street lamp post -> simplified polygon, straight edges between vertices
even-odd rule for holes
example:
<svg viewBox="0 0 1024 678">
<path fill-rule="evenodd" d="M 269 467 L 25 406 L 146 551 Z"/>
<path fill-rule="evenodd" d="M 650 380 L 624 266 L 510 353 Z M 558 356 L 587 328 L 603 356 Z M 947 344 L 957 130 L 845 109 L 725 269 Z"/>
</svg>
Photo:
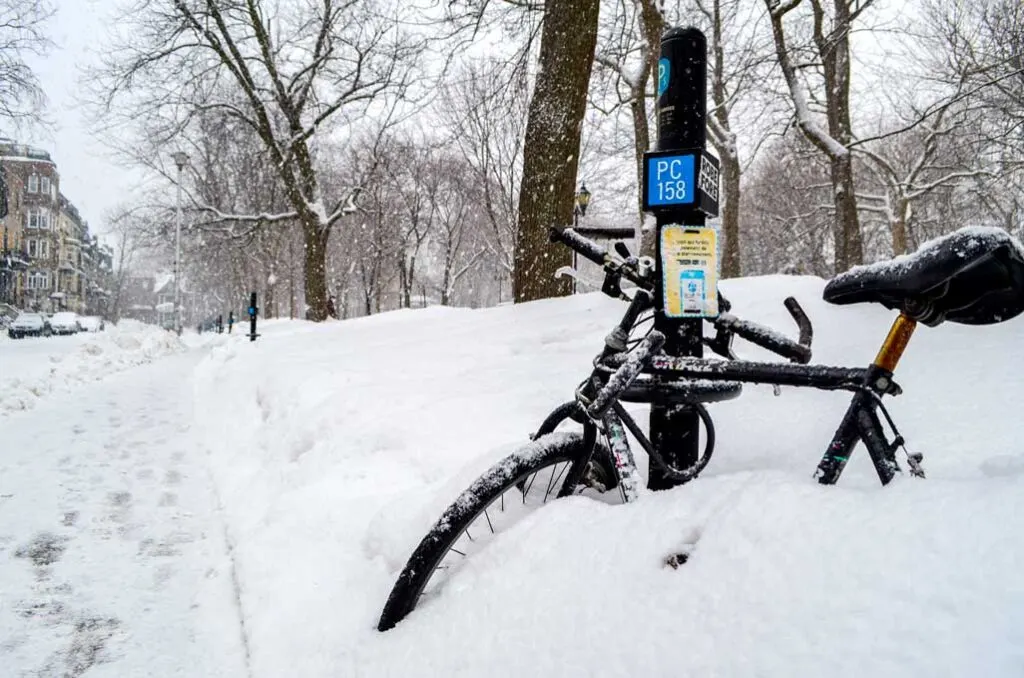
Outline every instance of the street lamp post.
<svg viewBox="0 0 1024 678">
<path fill-rule="evenodd" d="M 580 218 L 585 215 L 589 202 L 590 196 L 590 192 L 586 189 L 585 182 L 580 182 L 580 189 L 576 192 L 575 197 L 573 216 L 574 216 L 573 229 L 578 228 Z M 573 269 L 578 276 L 577 264 L 577 253 L 573 250 Z M 572 279 L 573 291 L 574 295 L 577 291 L 577 277 L 574 275 Z"/>
<path fill-rule="evenodd" d="M 181 150 L 172 154 L 178 172 L 177 179 L 176 222 L 175 249 L 174 282 L 174 324 L 176 332 L 180 336 L 182 332 L 180 297 L 180 239 L 182 223 L 182 172 L 189 160 L 189 155 Z"/>
</svg>

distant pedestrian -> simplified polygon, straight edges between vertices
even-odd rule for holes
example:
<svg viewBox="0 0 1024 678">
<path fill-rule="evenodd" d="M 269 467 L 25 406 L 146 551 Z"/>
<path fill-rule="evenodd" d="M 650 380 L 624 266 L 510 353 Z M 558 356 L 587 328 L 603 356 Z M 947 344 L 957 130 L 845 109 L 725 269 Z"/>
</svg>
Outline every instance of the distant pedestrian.
<svg viewBox="0 0 1024 678">
<path fill-rule="evenodd" d="M 233 314 L 233 310 L 229 312 L 228 325 L 228 334 L 232 333 L 233 325 L 235 322 Z"/>
</svg>

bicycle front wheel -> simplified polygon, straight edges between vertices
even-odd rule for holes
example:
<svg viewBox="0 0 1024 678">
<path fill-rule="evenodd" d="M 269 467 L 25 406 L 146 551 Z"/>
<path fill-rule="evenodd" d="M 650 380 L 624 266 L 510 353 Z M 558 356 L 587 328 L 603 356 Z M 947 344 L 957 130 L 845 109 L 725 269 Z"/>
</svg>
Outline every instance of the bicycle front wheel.
<svg viewBox="0 0 1024 678">
<path fill-rule="evenodd" d="M 484 548 L 493 536 L 558 496 L 572 463 L 587 453 L 582 433 L 553 432 L 542 436 L 496 464 L 480 477 L 449 506 L 417 547 L 400 574 L 383 609 L 378 625 L 378 631 L 388 631 L 410 614 L 422 599 L 436 592 L 464 559 Z M 584 474 L 583 485 L 601 491 L 615 484 L 606 476 L 611 453 L 600 440 L 595 445 L 593 456 Z"/>
</svg>

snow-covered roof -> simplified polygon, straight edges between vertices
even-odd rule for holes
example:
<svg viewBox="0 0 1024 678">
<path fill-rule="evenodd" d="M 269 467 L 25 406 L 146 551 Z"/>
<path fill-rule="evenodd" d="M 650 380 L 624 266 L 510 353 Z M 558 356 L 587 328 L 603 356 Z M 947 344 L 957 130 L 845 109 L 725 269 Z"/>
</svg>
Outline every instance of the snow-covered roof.
<svg viewBox="0 0 1024 678">
<path fill-rule="evenodd" d="M 172 273 L 161 273 L 154 275 L 153 293 L 157 293 L 163 289 L 174 280 L 174 276 Z"/>
</svg>

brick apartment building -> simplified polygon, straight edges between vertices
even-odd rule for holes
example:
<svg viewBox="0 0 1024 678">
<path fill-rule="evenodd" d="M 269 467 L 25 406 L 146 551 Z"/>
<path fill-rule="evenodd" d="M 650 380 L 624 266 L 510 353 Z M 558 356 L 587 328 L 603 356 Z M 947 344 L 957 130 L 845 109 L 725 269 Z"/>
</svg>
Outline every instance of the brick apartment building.
<svg viewBox="0 0 1024 678">
<path fill-rule="evenodd" d="M 89 233 L 88 225 L 71 202 L 60 191 L 60 175 L 48 152 L 0 138 L 0 178 L 6 186 L 8 214 L 0 222 L 0 301 L 21 308 L 52 312 L 66 310 L 100 315 L 105 314 L 112 268 L 112 251 Z"/>
</svg>

